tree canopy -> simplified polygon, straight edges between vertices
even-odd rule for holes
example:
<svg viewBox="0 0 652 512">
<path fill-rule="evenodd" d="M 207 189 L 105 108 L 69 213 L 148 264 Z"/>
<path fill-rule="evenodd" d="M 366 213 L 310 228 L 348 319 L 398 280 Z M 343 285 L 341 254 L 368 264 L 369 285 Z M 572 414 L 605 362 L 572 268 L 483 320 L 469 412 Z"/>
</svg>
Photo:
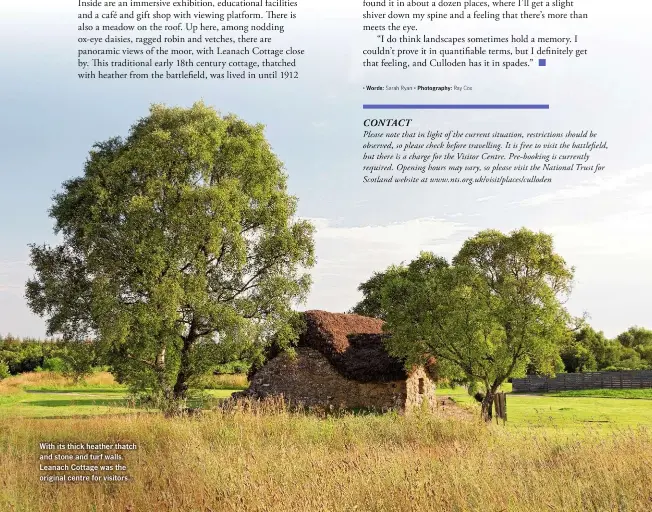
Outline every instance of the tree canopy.
<svg viewBox="0 0 652 512">
<path fill-rule="evenodd" d="M 63 191 L 55 196 L 49 213 L 62 240 L 58 246 L 31 245 L 31 262 L 36 274 L 27 282 L 26 293 L 30 309 L 47 318 L 48 334 L 58 333 L 71 340 L 95 339 L 102 347 L 117 376 L 137 390 L 153 389 L 167 399 L 185 399 L 190 384 L 227 350 L 234 351 L 273 336 L 278 344 L 292 340 L 293 304 L 304 298 L 311 284 L 306 270 L 314 264 L 313 226 L 295 218 L 298 200 L 288 193 L 285 169 L 265 138 L 262 124 L 249 124 L 234 115 L 223 115 L 199 102 L 188 109 L 153 105 L 148 116 L 135 123 L 126 138 L 116 137 L 94 145 L 85 164 L 83 176 L 64 182 Z"/>
<path fill-rule="evenodd" d="M 425 276 L 430 272 L 449 265 L 445 258 L 440 257 L 428 252 L 422 252 L 419 257 L 411 262 L 407 265 L 394 265 L 383 271 L 374 273 L 369 279 L 358 286 L 358 290 L 363 294 L 363 299 L 350 310 L 351 313 L 377 318 L 385 320 L 387 316 L 387 312 L 383 309 L 383 304 L 382 291 L 384 286 L 394 278 L 401 276 L 410 279 L 417 279 L 421 276 Z"/>
<path fill-rule="evenodd" d="M 570 319 L 562 303 L 571 291 L 573 271 L 554 250 L 551 236 L 522 229 L 507 235 L 495 230 L 483 231 L 466 241 L 450 264 L 427 252 L 406 266 L 393 267 L 374 277 L 383 283 L 373 290 L 375 300 L 386 321 L 386 329 L 392 334 L 387 342 L 388 350 L 394 355 L 405 359 L 407 364 L 419 363 L 426 357 L 434 357 L 451 372 L 461 372 L 471 381 L 478 381 L 484 386 L 486 393 L 482 408 L 485 418 L 490 418 L 493 395 L 506 379 L 524 373 L 528 366 L 549 374 L 560 368 L 559 345 L 568 333 Z"/>
</svg>

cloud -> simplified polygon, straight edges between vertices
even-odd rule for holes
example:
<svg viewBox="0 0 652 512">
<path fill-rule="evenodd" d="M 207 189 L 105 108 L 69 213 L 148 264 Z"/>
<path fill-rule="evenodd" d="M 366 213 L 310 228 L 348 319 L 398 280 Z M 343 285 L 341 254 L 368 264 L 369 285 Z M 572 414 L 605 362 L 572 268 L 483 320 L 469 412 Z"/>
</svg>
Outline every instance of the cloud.
<svg viewBox="0 0 652 512">
<path fill-rule="evenodd" d="M 489 201 L 497 197 L 498 196 L 493 195 L 491 196 L 481 197 L 475 200 L 478 202 L 484 202 Z"/>
<path fill-rule="evenodd" d="M 30 268 L 27 261 L 4 261 L 0 260 L 0 293 L 9 293 L 22 295 L 25 283 L 30 273 Z"/>
<path fill-rule="evenodd" d="M 605 216 L 600 219 L 583 220 L 563 225 L 541 226 L 554 236 L 556 250 L 571 265 L 576 267 L 576 286 L 568 305 L 574 314 L 589 313 L 596 328 L 605 330 L 606 336 L 613 336 L 632 325 L 649 322 L 649 312 L 646 298 L 652 285 L 652 274 L 649 270 L 649 256 L 652 252 L 652 203 L 642 204 L 645 197 L 652 198 L 648 192 L 630 196 L 632 208 Z"/>
<path fill-rule="evenodd" d="M 633 257 L 647 259 L 652 252 L 652 239 L 650 235 L 652 223 L 652 210 L 636 209 L 613 214 L 599 220 L 581 222 L 574 224 L 551 226 L 545 230 L 554 235 L 556 245 L 561 254 L 581 255 L 591 257 L 613 256 L 624 257 Z"/>
<path fill-rule="evenodd" d="M 14 292 L 18 291 L 22 289 L 22 287 L 17 285 L 4 285 L 0 284 L 0 292 Z"/>
<path fill-rule="evenodd" d="M 316 239 L 342 239 L 383 244 L 394 246 L 401 246 L 407 243 L 419 245 L 428 245 L 438 241 L 447 239 L 454 235 L 475 229 L 460 223 L 437 218 L 420 218 L 383 225 L 351 227 L 335 226 L 329 219 L 321 218 L 310 218 L 309 220 L 314 224 L 317 230 Z"/>
<path fill-rule="evenodd" d="M 450 257 L 457 252 L 463 239 L 477 228 L 458 222 L 437 218 L 422 218 L 382 225 L 354 226 L 341 226 L 328 219 L 322 218 L 309 219 L 316 227 L 315 239 L 317 258 L 317 264 L 312 271 L 313 287 L 308 302 L 308 307 L 336 311 L 346 311 L 361 298 L 356 286 L 370 277 L 373 272 L 383 270 L 390 265 L 411 261 L 422 251 L 432 251 L 441 256 Z"/>
<path fill-rule="evenodd" d="M 529 226 L 533 229 L 540 229 L 553 235 L 557 252 L 563 256 L 569 264 L 577 267 L 577 285 L 569 304 L 574 315 L 588 310 L 595 318 L 595 326 L 612 335 L 623 330 L 630 324 L 645 321 L 645 305 L 640 299 L 642 291 L 652 285 L 652 277 L 647 270 L 647 259 L 652 250 L 652 192 L 642 191 L 629 195 L 626 207 L 617 212 L 597 218 L 586 220 L 578 216 L 567 222 L 553 223 L 540 219 Z M 312 269 L 313 285 L 306 307 L 341 312 L 347 311 L 362 298 L 357 287 L 375 272 L 385 270 L 389 265 L 411 261 L 422 250 L 428 250 L 450 259 L 459 249 L 464 240 L 485 227 L 496 227 L 505 231 L 507 226 L 486 226 L 480 219 L 477 226 L 438 218 L 423 218 L 382 225 L 358 226 L 344 226 L 325 218 L 312 219 L 316 229 L 315 239 L 318 264 Z M 614 296 L 619 296 L 619 307 L 613 308 Z"/>
<path fill-rule="evenodd" d="M 644 177 L 652 173 L 652 165 L 645 165 L 634 169 L 602 176 L 597 176 L 589 180 L 584 180 L 578 184 L 569 186 L 550 193 L 542 194 L 529 198 L 514 202 L 513 205 L 528 206 L 537 206 L 549 203 L 594 197 L 605 193 L 609 193 L 636 185 L 640 178 Z"/>
</svg>

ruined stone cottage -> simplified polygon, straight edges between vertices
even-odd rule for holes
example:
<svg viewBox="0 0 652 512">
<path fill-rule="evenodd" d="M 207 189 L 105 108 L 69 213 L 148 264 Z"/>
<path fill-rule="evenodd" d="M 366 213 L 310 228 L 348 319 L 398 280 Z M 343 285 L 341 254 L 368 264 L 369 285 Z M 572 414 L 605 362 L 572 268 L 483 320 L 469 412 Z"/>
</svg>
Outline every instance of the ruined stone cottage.
<svg viewBox="0 0 652 512">
<path fill-rule="evenodd" d="M 305 328 L 301 334 L 296 349 L 296 358 L 283 353 L 272 358 L 251 377 L 251 386 L 243 395 L 258 398 L 281 395 L 292 404 L 310 407 L 347 408 L 359 408 L 408 412 L 416 407 L 436 408 L 435 385 L 427 368 L 417 366 L 406 372 L 403 362 L 389 355 L 383 345 L 382 320 L 351 314 L 339 314 L 313 310 L 304 313 Z"/>
</svg>

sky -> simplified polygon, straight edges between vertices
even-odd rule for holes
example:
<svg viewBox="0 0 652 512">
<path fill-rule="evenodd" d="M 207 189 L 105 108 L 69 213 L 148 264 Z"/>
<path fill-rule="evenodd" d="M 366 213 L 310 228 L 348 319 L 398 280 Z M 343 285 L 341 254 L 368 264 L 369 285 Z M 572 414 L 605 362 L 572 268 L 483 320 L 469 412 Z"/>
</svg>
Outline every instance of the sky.
<svg viewBox="0 0 652 512">
<path fill-rule="evenodd" d="M 91 144 L 127 133 L 132 123 L 147 114 L 150 103 L 189 106 L 199 99 L 225 113 L 234 113 L 250 122 L 262 122 L 274 151 L 285 164 L 291 193 L 299 197 L 299 215 L 316 223 L 317 266 L 312 270 L 314 284 L 305 308 L 345 312 L 361 298 L 357 286 L 375 271 L 415 258 L 422 249 L 452 258 L 465 239 L 486 228 L 508 231 L 524 227 L 553 234 L 556 249 L 576 271 L 576 285 L 568 306 L 574 315 L 588 314 L 594 327 L 612 337 L 633 325 L 652 326 L 647 298 L 652 285 L 652 162 L 648 152 L 652 133 L 650 72 L 641 56 L 650 54 L 651 41 L 644 16 L 635 16 L 643 1 L 623 0 L 616 11 L 608 0 L 576 1 L 577 8 L 589 13 L 589 20 L 536 23 L 440 21 L 428 28 L 428 35 L 577 35 L 589 52 L 585 57 L 547 56 L 548 66 L 519 69 L 460 69 L 428 68 L 422 71 L 372 70 L 361 68 L 361 48 L 375 44 L 361 29 L 359 2 L 300 0 L 298 22 L 288 26 L 278 42 L 307 50 L 300 62 L 301 78 L 294 82 L 172 81 L 84 81 L 77 79 L 76 7 L 60 0 L 1 3 L 0 8 L 0 65 L 3 70 L 0 93 L 0 333 L 24 336 L 44 336 L 44 321 L 30 313 L 24 298 L 24 286 L 31 273 L 28 263 L 28 243 L 56 243 L 47 209 L 63 181 L 81 174 Z M 362 183 L 363 119 L 379 115 L 361 108 L 363 103 L 457 102 L 462 103 L 548 103 L 549 111 L 411 111 L 408 116 L 418 130 L 541 131 L 593 130 L 610 148 L 597 159 L 607 168 L 597 175 L 570 174 L 545 184 L 459 186 Z M 363 86 L 405 83 L 471 84 L 474 90 L 437 96 L 431 93 L 365 92 Z"/>
</svg>

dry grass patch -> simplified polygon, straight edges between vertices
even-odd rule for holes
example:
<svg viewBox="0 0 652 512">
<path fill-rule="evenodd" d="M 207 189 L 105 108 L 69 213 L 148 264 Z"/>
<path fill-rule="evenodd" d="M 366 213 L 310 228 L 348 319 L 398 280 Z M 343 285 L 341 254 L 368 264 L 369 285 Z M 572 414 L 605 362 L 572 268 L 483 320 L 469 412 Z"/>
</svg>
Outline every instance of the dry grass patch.
<svg viewBox="0 0 652 512">
<path fill-rule="evenodd" d="M 210 375 L 203 378 L 201 382 L 201 387 L 205 389 L 244 389 L 248 387 L 249 383 L 245 374 L 219 374 L 217 375 Z"/>
<path fill-rule="evenodd" d="M 98 372 L 91 375 L 84 379 L 83 383 L 75 383 L 72 379 L 64 377 L 61 373 L 45 372 L 31 372 L 9 377 L 0 381 L 0 395 L 11 394 L 21 392 L 24 387 L 35 389 L 42 388 L 55 389 L 59 388 L 64 389 L 68 387 L 81 386 L 106 387 L 118 386 L 113 376 L 108 372 Z"/>
<path fill-rule="evenodd" d="M 0 421 L 0 510 L 25 511 L 211 511 L 352 511 L 432 511 L 536 511 L 543 510 L 584 511 L 597 510 L 648 511 L 652 505 L 652 437 L 645 431 L 624 431 L 608 437 L 588 434 L 581 439 L 526 431 L 517 432 L 473 422 L 427 416 L 369 415 L 318 418 L 313 415 L 291 413 L 275 405 L 266 409 L 217 411 L 195 419 L 164 419 L 160 415 L 50 420 Z M 110 442 L 117 440 L 137 443 L 140 450 L 125 457 L 133 482 L 120 484 L 46 484 L 38 482 L 38 443 L 44 441 Z"/>
</svg>

